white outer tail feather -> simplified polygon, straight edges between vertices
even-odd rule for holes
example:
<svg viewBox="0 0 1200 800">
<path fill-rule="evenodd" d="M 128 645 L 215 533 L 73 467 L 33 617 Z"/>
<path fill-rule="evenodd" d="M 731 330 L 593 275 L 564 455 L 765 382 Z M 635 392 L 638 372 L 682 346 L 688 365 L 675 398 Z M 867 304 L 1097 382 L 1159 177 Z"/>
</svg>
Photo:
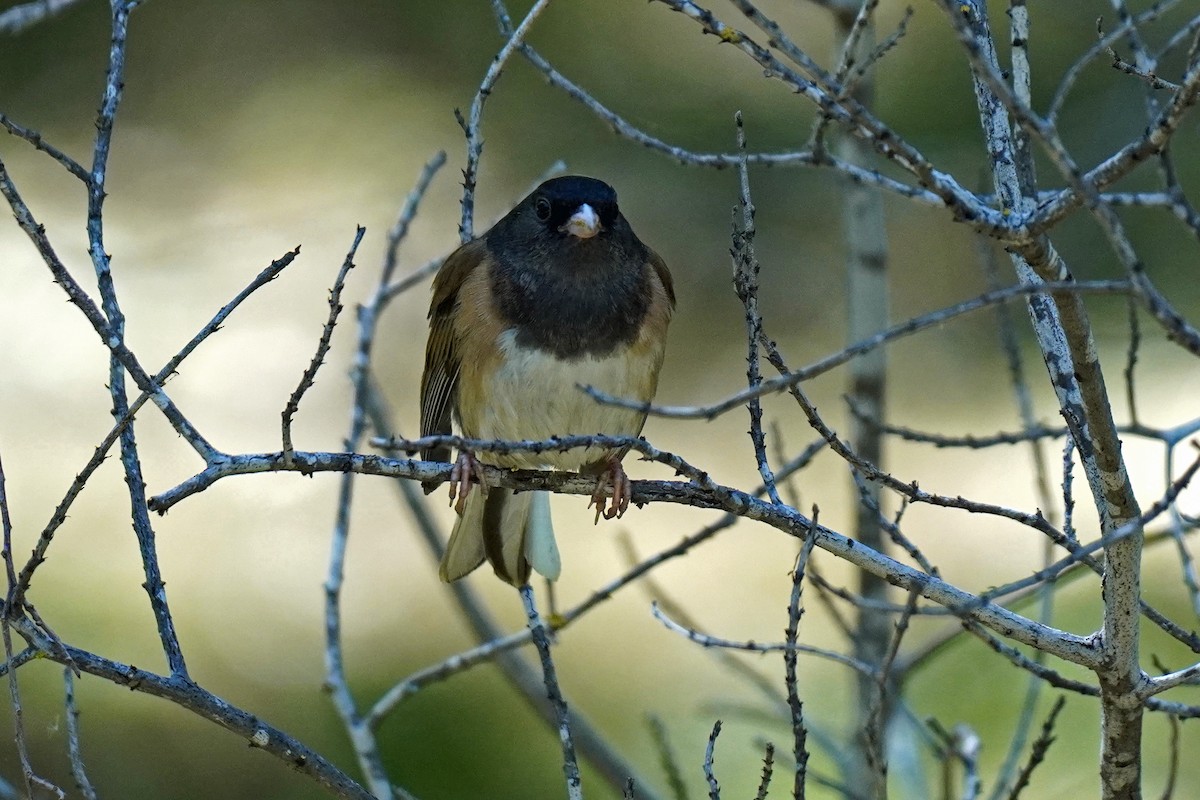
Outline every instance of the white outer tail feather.
<svg viewBox="0 0 1200 800">
<path fill-rule="evenodd" d="M 520 576 L 524 571 L 522 561 L 549 580 L 556 580 L 561 573 L 561 560 L 556 543 L 550 512 L 549 492 L 529 492 L 514 494 L 507 489 L 491 488 L 489 493 L 498 493 L 492 502 L 502 501 L 500 525 L 502 570 L 510 576 Z M 487 496 L 476 486 L 469 492 L 462 514 L 456 518 L 439 573 L 442 581 L 451 582 L 468 574 L 485 561 L 484 518 Z"/>
</svg>

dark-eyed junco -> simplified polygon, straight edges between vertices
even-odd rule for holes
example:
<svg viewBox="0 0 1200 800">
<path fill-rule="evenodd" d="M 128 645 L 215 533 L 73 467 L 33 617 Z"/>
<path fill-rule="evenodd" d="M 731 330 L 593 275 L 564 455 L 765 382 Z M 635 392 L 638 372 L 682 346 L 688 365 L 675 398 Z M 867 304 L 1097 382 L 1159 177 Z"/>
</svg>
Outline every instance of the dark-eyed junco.
<svg viewBox="0 0 1200 800">
<path fill-rule="evenodd" d="M 631 436 L 641 433 L 646 413 L 598 403 L 577 387 L 588 384 L 613 395 L 649 402 L 655 393 L 675 301 L 670 273 L 662 259 L 640 241 L 619 210 L 615 191 L 608 184 L 590 177 L 566 176 L 546 181 L 487 232 L 452 253 L 434 279 L 425 367 L 421 387 L 421 435 L 450 434 L 452 413 L 466 438 L 542 441 L 563 434 Z M 560 560 L 550 521 L 548 495 L 540 492 L 517 493 L 498 488 L 470 492 L 470 480 L 479 467 L 471 453 L 461 454 L 451 480 L 451 497 L 458 491 L 457 517 L 439 573 L 443 581 L 454 581 L 488 560 L 500 578 L 518 587 L 528 581 L 531 568 L 553 581 L 560 573 Z M 620 462 L 626 451 L 589 447 L 562 452 L 478 454 L 483 463 L 511 469 L 549 468 L 597 474 L 596 513 L 603 511 L 610 486 L 613 499 L 605 517 L 622 514 L 630 502 L 629 483 Z M 450 448 L 435 448 L 422 453 L 422 458 L 449 461 Z"/>
</svg>

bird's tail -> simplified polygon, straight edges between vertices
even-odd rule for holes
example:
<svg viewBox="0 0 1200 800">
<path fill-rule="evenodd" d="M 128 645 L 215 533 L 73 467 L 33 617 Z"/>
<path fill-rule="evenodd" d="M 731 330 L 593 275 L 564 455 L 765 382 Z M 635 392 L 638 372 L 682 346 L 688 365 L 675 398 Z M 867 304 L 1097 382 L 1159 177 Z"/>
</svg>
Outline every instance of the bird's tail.
<svg viewBox="0 0 1200 800">
<path fill-rule="evenodd" d="M 486 559 L 501 579 L 515 586 L 528 582 L 531 568 L 550 580 L 556 580 L 562 569 L 551 520 L 548 492 L 514 493 L 510 490 L 492 487 L 485 494 L 476 487 L 468 495 L 463 512 L 456 520 L 439 571 L 442 580 L 448 582 L 456 580 L 470 573 Z"/>
</svg>

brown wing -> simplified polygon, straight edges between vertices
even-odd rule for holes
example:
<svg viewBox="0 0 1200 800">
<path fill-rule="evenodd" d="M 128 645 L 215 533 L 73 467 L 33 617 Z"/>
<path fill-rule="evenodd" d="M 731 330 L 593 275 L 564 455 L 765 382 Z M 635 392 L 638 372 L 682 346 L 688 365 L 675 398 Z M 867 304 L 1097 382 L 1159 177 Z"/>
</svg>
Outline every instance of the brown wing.
<svg viewBox="0 0 1200 800">
<path fill-rule="evenodd" d="M 484 240 L 477 239 L 462 246 L 451 254 L 440 269 L 433 283 L 433 294 L 429 313 L 430 329 L 427 343 L 425 365 L 421 383 L 420 408 L 420 436 L 450 434 L 460 362 L 454 335 L 454 319 L 459 306 L 458 292 L 467 277 L 481 262 L 486 250 Z M 449 446 L 424 449 L 420 455 L 426 460 L 449 461 L 452 452 Z"/>
<path fill-rule="evenodd" d="M 670 272 L 664 260 L 654 251 L 647 248 L 649 255 L 648 261 L 655 271 L 664 288 L 672 310 L 675 308 L 676 300 L 673 285 L 673 280 Z"/>
</svg>

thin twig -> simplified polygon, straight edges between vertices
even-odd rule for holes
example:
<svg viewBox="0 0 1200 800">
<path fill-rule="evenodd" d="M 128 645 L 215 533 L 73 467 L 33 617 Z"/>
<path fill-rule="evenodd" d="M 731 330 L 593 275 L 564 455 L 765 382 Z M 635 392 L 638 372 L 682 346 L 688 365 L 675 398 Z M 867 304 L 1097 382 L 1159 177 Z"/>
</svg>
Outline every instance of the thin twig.
<svg viewBox="0 0 1200 800">
<path fill-rule="evenodd" d="M 72 774 L 77 788 L 87 800 L 96 800 L 97 795 L 88 777 L 83 761 L 80 742 L 79 721 L 80 713 L 75 702 L 74 673 L 74 666 L 66 666 L 63 671 L 65 690 L 65 700 L 66 722 L 68 737 L 68 751 Z"/>
<path fill-rule="evenodd" d="M 332 335 L 342 308 L 341 293 L 350 270 L 354 267 L 353 259 L 366 231 L 364 227 L 358 225 L 355 237 L 330 291 L 328 302 L 330 310 L 312 360 L 302 375 L 299 383 L 290 396 L 281 415 L 282 450 L 287 458 L 294 449 L 291 432 L 293 416 L 298 410 L 302 397 L 313 384 L 318 370 L 323 365 L 330 346 Z"/>
<path fill-rule="evenodd" d="M 533 24 L 549 4 L 549 0 L 537 0 L 525 17 L 512 33 L 492 62 L 477 90 L 468 115 L 465 119 L 459 111 L 455 112 L 467 139 L 467 159 L 463 174 L 463 193 L 461 203 L 460 239 L 464 244 L 473 238 L 474 198 L 480 157 L 483 145 L 483 141 L 480 135 L 483 106 L 490 95 L 506 64 L 527 36 Z"/>
<path fill-rule="evenodd" d="M 803 704 L 800 698 L 797 665 L 799 624 L 803 609 L 801 602 L 804 578 L 816 538 L 811 528 L 806 534 L 792 572 L 792 584 L 788 608 L 788 620 L 785 629 L 785 641 L 788 647 L 784 653 L 785 680 L 793 743 L 792 751 L 794 766 L 792 794 L 795 800 L 805 800 L 808 754 L 807 741 L 808 732 L 803 717 Z M 815 505 L 811 511 L 814 525 L 819 521 L 819 509 Z M 869 671 L 870 665 L 864 665 Z"/>
<path fill-rule="evenodd" d="M 1101 36 L 1088 50 L 1069 67 L 1060 80 L 1047 112 L 1047 119 L 1052 123 L 1056 122 L 1068 95 L 1086 66 L 1098 57 L 1105 49 L 1132 30 L 1158 18 L 1178 4 L 1179 0 L 1161 0 L 1132 18 L 1122 22 L 1118 27 Z"/>
<path fill-rule="evenodd" d="M 735 212 L 732 236 L 733 281 L 736 293 L 743 304 L 748 348 L 747 365 L 747 384 L 750 389 L 761 385 L 759 343 L 764 328 L 758 302 L 758 287 L 759 265 L 754 249 L 755 227 L 755 210 L 750 191 L 748 167 L 746 159 L 746 140 L 742 112 L 735 113 L 737 147 L 743 156 L 737 167 L 739 186 L 739 202 Z M 747 403 L 750 420 L 749 434 L 758 470 L 772 502 L 781 503 L 769 462 L 763 428 L 761 401 L 756 396 Z"/>
<path fill-rule="evenodd" d="M 642 410 L 658 416 L 686 419 L 712 419 L 745 404 L 751 398 L 786 390 L 827 372 L 885 344 L 941 325 L 953 319 L 1016 297 L 1048 294 L 1054 292 L 1113 294 L 1127 294 L 1132 290 L 1127 280 L 1109 281 L 1066 281 L 1048 282 L 1037 285 L 1016 285 L 985 293 L 964 302 L 911 318 L 806 366 L 765 381 L 755 390 L 740 390 L 713 404 L 698 406 L 664 406 L 612 396 L 588 386 L 585 390 L 600 402 L 617 406 Z"/>
<path fill-rule="evenodd" d="M 1168 718 L 1170 729 L 1169 761 L 1166 773 L 1166 780 L 1160 800 L 1172 800 L 1177 783 L 1180 763 L 1181 721 L 1175 716 L 1171 714 Z"/>
<path fill-rule="evenodd" d="M 547 629 L 538 612 L 531 587 L 525 583 L 519 589 L 532 639 L 539 653 L 547 696 L 558 716 L 558 732 L 563 752 L 563 767 L 569 800 L 582 800 L 581 778 L 571 731 L 571 722 L 567 704 L 560 689 L 552 657 L 550 641 Z"/>
<path fill-rule="evenodd" d="M 889 127 L 853 98 L 839 98 L 840 88 L 829 74 L 805 56 L 804 76 L 781 61 L 772 52 L 744 33 L 721 22 L 708 10 L 689 0 L 656 0 L 698 23 L 702 31 L 743 52 L 759 65 L 768 77 L 778 80 L 813 103 L 851 134 L 864 142 L 877 153 L 911 174 L 921 185 L 938 196 L 946 207 L 980 231 L 1002 237 L 1011 235 L 1011 225 L 994 217 L 992 209 L 983 208 L 976 198 L 949 175 L 935 167 L 924 154 Z"/>
<path fill-rule="evenodd" d="M 610 742 L 597 731 L 577 709 L 572 717 L 572 728 L 578 750 L 616 791 L 625 789 L 632 778 L 638 787 L 639 800 L 655 800 L 656 794 L 648 782 L 637 777 L 637 770 L 614 749 Z M 495 662 L 507 680 L 529 704 L 536 714 L 553 729 L 557 726 L 556 712 L 545 699 L 544 683 L 536 668 L 517 654 L 497 647 Z M 481 597 L 467 581 L 457 581 L 448 588 L 478 642 L 487 642 L 504 636 L 504 632 L 486 608 Z M 401 480 L 392 482 L 401 494 L 404 506 L 412 516 L 419 535 L 436 562 L 444 552 L 445 540 L 429 512 L 423 492 L 412 481 Z M 367 408 L 373 428 L 381 434 L 395 430 L 384 402 L 377 390 L 371 387 Z M 605 597 L 595 595 L 575 609 L 590 607 L 602 602 Z M 611 586 L 622 583 L 619 578 Z"/>
<path fill-rule="evenodd" d="M 775 749 L 773 743 L 767 742 L 764 749 L 763 765 L 759 787 L 756 793 L 754 800 L 767 800 L 767 796 L 773 773 Z"/>
<path fill-rule="evenodd" d="M 325 684 L 330 694 L 334 708 L 346 730 L 360 767 L 373 793 L 381 800 L 391 800 L 397 792 L 386 771 L 374 732 L 380 720 L 361 716 L 347 677 L 343 650 L 341 593 L 345 580 L 345 565 L 356 476 L 346 472 L 339 482 L 334 526 L 331 536 L 329 563 L 325 583 Z M 396 253 L 405 236 L 435 175 L 446 159 L 440 151 L 426 163 L 413 189 L 409 192 L 396 223 L 390 231 L 384 265 L 371 302 L 358 310 L 358 335 L 351 373 L 353 393 L 349 431 L 344 441 L 347 451 L 360 447 L 368 426 L 368 409 L 372 395 L 370 361 L 379 314 L 390 298 L 389 287 L 397 262 Z M 361 228 L 355 240 L 355 249 L 362 234 Z M 288 453 L 289 462 L 295 453 Z"/>
<path fill-rule="evenodd" d="M 1160 90 L 1179 91 L 1180 85 L 1163 79 L 1153 72 L 1144 71 L 1135 65 L 1124 60 L 1109 46 L 1106 50 L 1112 60 L 1110 65 L 1119 71 L 1136 77 L 1140 79 L 1153 89 Z"/>
<path fill-rule="evenodd" d="M 434 178 L 446 162 L 446 151 L 437 151 L 425 164 L 415 184 L 406 197 L 395 222 L 387 234 L 384 262 L 379 281 L 380 290 L 388 291 L 399 262 L 399 248 L 406 239 L 412 222 Z"/>
<path fill-rule="evenodd" d="M 673 800 L 689 800 L 689 795 L 683 777 L 678 758 L 671 745 L 666 726 L 661 718 L 656 715 L 647 715 L 647 723 L 657 751 L 659 756 L 659 761 L 667 778 L 667 785 Z"/>
<path fill-rule="evenodd" d="M 1193 613 L 1200 617 L 1200 579 L 1197 575 L 1196 565 L 1185 539 L 1183 515 L 1176 502 L 1172 502 L 1169 509 L 1170 523 L 1169 529 L 1179 558 L 1184 588 L 1191 602 Z M 1167 444 L 1164 449 L 1163 483 L 1170 485 L 1174 470 L 1175 445 Z"/>
<path fill-rule="evenodd" d="M 376 800 L 374 796 L 320 754 L 278 728 L 202 688 L 193 681 L 178 675 L 161 675 L 69 646 L 64 653 L 59 654 L 43 632 L 27 620 L 17 619 L 12 626 L 47 658 L 62 663 L 69 660 L 83 672 L 137 692 L 163 698 L 198 716 L 238 735 L 252 747 L 266 752 L 288 767 L 308 777 L 335 797 L 345 800 Z"/>
<path fill-rule="evenodd" d="M 14 603 L 21 604 L 33 578 L 34 571 L 45 561 L 49 547 L 59 527 L 66 521 L 68 512 L 92 475 L 103 463 L 109 450 L 117 440 L 125 426 L 129 424 L 151 395 L 143 391 L 129 406 L 127 413 L 115 423 L 103 440 L 96 447 L 91 458 L 78 473 L 42 531 L 30 557 L 18 577 Z M 176 371 L 182 363 L 201 343 L 218 330 L 237 307 L 254 292 L 277 277 L 300 254 L 297 247 L 272 263 L 258 274 L 245 288 L 228 303 L 180 350 L 151 379 L 156 386 L 162 386 Z"/>
<path fill-rule="evenodd" d="M 1033 772 L 1044 760 L 1049 748 L 1055 740 L 1053 732 L 1057 717 L 1065 704 L 1065 696 L 1058 696 L 1048 716 L 1042 726 L 1041 733 L 1032 746 L 1028 760 L 1021 770 L 1014 786 L 1008 796 L 1008 800 L 1018 800 L 1021 793 L 1029 784 Z"/>
<path fill-rule="evenodd" d="M 722 723 L 718 718 L 715 722 L 708 738 L 703 765 L 703 769 L 708 787 L 709 800 L 720 800 L 720 787 L 714 771 L 715 744 L 721 731 Z"/>
<path fill-rule="evenodd" d="M 4 613 L 0 618 L 0 634 L 2 634 L 6 664 L 11 665 L 7 670 L 7 676 L 14 729 L 14 738 L 20 762 L 27 797 L 32 798 L 34 785 L 56 793 L 60 800 L 66 796 L 63 790 L 35 773 L 30 759 L 24 725 L 23 709 L 18 684 L 16 664 L 12 642 L 11 629 L 19 614 L 13 604 L 16 576 L 12 554 L 12 525 L 6 489 L 6 482 L 3 464 L 0 460 L 0 527 L 3 539 L 2 555 L 7 578 L 7 587 Z"/>
<path fill-rule="evenodd" d="M 766 701 L 773 706 L 782 706 L 784 701 L 776 685 L 756 668 L 731 652 L 734 648 L 710 647 L 704 649 L 725 669 L 735 677 L 745 682 L 761 694 Z M 649 571 L 640 571 L 638 582 L 644 593 L 651 598 L 652 606 L 657 606 L 665 615 L 685 628 L 699 631 L 700 625 L 686 607 L 686 603 L 676 600 Z M 622 532 L 618 542 L 627 562 L 632 566 L 639 561 L 634 551 L 632 537 Z M 706 526 L 705 531 L 712 530 L 714 526 Z M 694 539 L 695 534 L 684 541 Z M 720 527 L 729 527 L 732 523 Z M 626 577 L 634 573 L 627 572 Z"/>
<path fill-rule="evenodd" d="M 900 646 L 916 608 L 918 593 L 910 588 L 904 610 L 896 621 L 886 649 L 875 673 L 873 690 L 861 719 L 866 721 L 861 732 L 863 753 L 865 764 L 873 780 L 869 785 L 886 790 L 887 770 L 887 732 L 892 715 L 889 706 L 894 705 L 902 677 L 893 672 Z"/>
<path fill-rule="evenodd" d="M 684 538 L 678 543 L 639 561 L 630 555 L 631 564 L 626 572 L 598 588 L 575 606 L 556 615 L 553 624 L 555 632 L 566 628 L 624 588 L 638 581 L 661 605 L 674 607 L 652 580 L 649 573 L 663 564 L 686 555 L 699 545 L 734 525 L 740 517 L 733 514 L 726 514 L 719 519 Z M 529 642 L 532 637 L 528 628 L 505 635 L 496 631 L 478 646 L 450 657 L 439 663 L 418 671 L 399 681 L 380 698 L 362 719 L 374 729 L 404 700 L 429 684 L 449 677 L 480 663 L 498 658 L 504 653 Z M 782 479 L 790 476 L 807 466 L 825 444 L 819 440 L 781 466 L 777 473 Z M 773 702 L 777 699 L 775 692 L 740 661 L 729 661 L 724 664 L 753 683 Z M 765 488 L 760 485 L 753 493 L 760 497 Z"/>
<path fill-rule="evenodd" d="M 69 156 L 64 152 L 45 141 L 40 133 L 20 125 L 13 121 L 4 114 L 0 113 L 0 126 L 4 127 L 9 133 L 27 141 L 36 149 L 44 152 L 86 185 L 91 182 L 91 174 L 77 161 Z M 4 16 L 16 9 L 11 9 L 0 16 L 0 32 L 3 32 L 3 20 Z"/>
<path fill-rule="evenodd" d="M 743 157 L 738 153 L 701 153 L 668 143 L 635 126 L 601 103 L 585 89 L 562 74 L 528 44 L 521 44 L 520 52 L 551 84 L 561 89 L 570 97 L 583 105 L 604 122 L 619 136 L 659 153 L 681 164 L 720 169 L 734 167 Z M 883 174 L 877 169 L 865 169 L 824 154 L 802 150 L 776 153 L 749 153 L 744 156 L 751 165 L 832 167 L 853 181 L 878 186 L 894 194 L 931 206 L 940 207 L 943 201 L 937 194 L 921 187 L 909 185 Z M 503 2 L 492 0 L 502 35 L 509 36 L 512 28 Z"/>
<path fill-rule="evenodd" d="M 16 35 L 28 28 L 48 18 L 59 14 L 81 0 L 34 0 L 7 9 L 0 14 L 0 34 Z"/>
<path fill-rule="evenodd" d="M 670 617 L 655 602 L 651 606 L 651 615 L 669 629 L 704 647 L 710 647 L 739 650 L 759 653 L 782 652 L 786 655 L 802 653 L 823 658 L 848 667 L 856 671 L 874 677 L 875 671 L 872 666 L 835 651 L 795 642 L 760 642 L 753 640 L 734 640 L 713 636 L 682 625 Z"/>
<path fill-rule="evenodd" d="M 868 483 L 857 469 L 850 469 L 851 475 L 859 494 L 859 503 L 863 510 L 872 514 L 877 527 L 888 535 L 889 539 L 909 556 L 921 569 L 932 575 L 939 575 L 939 570 L 910 538 L 904 534 L 899 524 L 899 520 L 910 501 L 909 497 L 901 496 L 901 505 L 895 521 L 887 519 L 883 514 L 876 493 L 871 491 L 872 485 Z M 861 586 L 860 592 L 864 598 L 871 598 L 877 600 L 886 600 L 886 593 L 868 592 Z"/>
<path fill-rule="evenodd" d="M 130 412 L 125 386 L 126 366 L 114 347 L 125 344 L 125 319 L 117 295 L 111 271 L 111 258 L 105 245 L 104 204 L 107 195 L 106 180 L 116 114 L 123 94 L 125 57 L 129 19 L 134 4 L 126 0 L 112 0 L 112 37 L 106 81 L 96 124 L 97 129 L 88 192 L 87 226 L 89 250 L 111 339 L 107 343 L 110 348 L 109 389 L 113 404 L 112 413 L 115 420 L 120 420 Z M 162 647 L 172 674 L 187 677 L 187 668 L 170 609 L 158 559 L 155 535 L 146 505 L 146 489 L 134 426 L 130 424 L 122 428 L 119 441 L 130 501 L 133 527 L 138 541 L 145 579 L 144 587 L 154 614 Z"/>
</svg>

